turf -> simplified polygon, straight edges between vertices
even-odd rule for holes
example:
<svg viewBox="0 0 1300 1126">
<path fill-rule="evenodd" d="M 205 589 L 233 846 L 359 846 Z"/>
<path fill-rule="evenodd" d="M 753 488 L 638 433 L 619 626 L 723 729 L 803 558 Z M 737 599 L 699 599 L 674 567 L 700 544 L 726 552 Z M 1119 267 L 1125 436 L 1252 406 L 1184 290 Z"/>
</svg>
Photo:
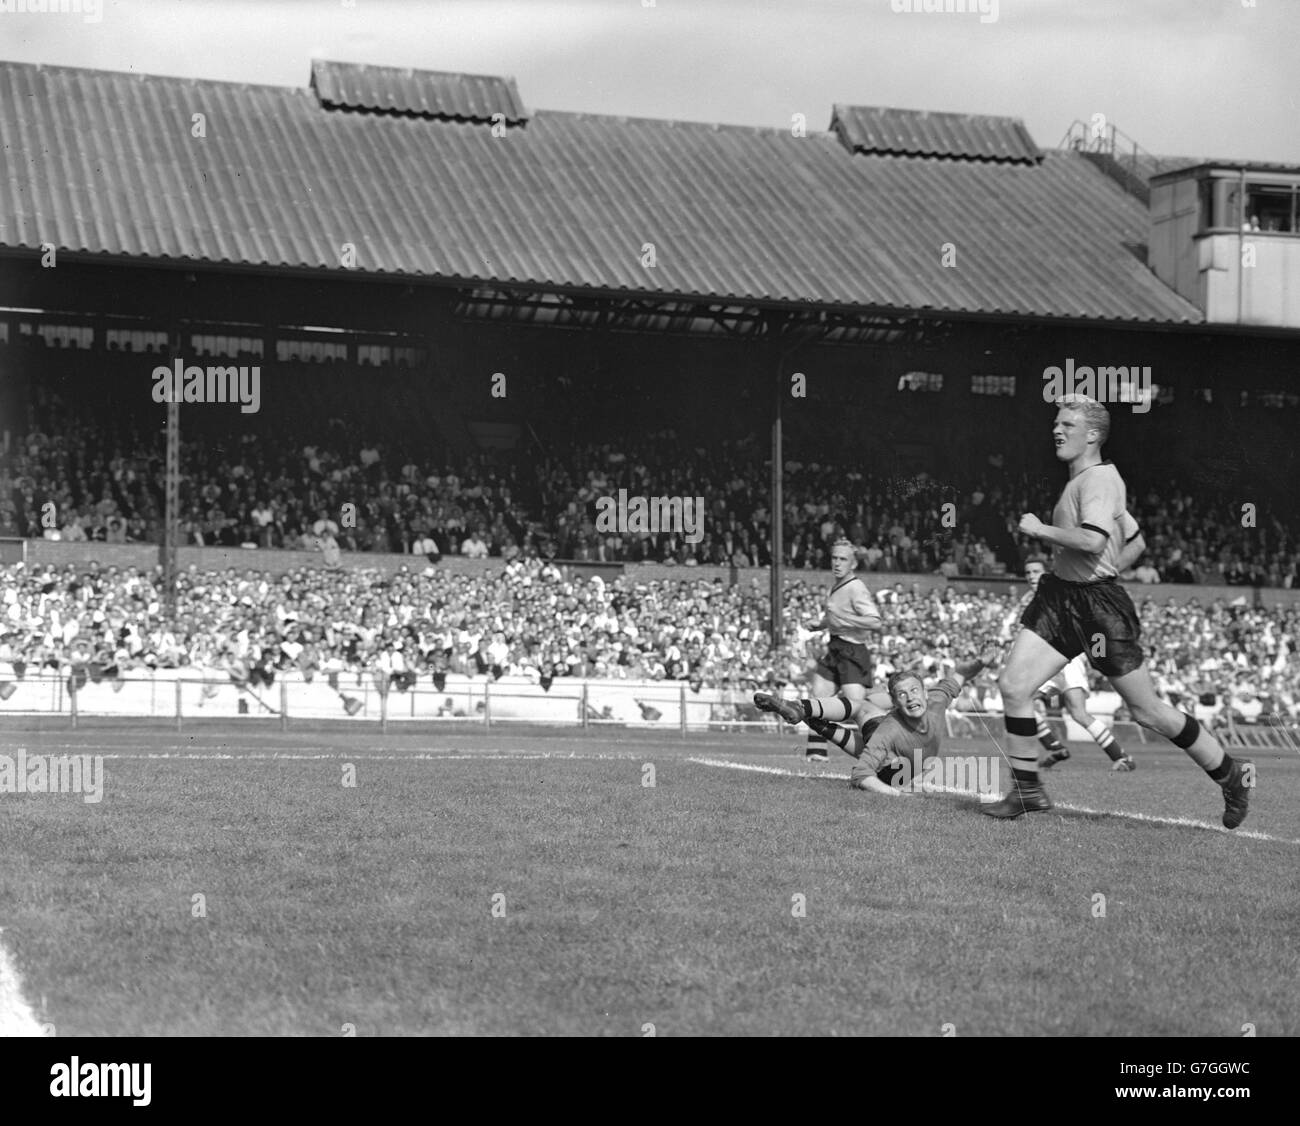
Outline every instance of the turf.
<svg viewBox="0 0 1300 1126">
<path fill-rule="evenodd" d="M 1006 824 L 979 815 L 975 798 L 935 794 L 891 800 L 849 790 L 843 755 L 809 777 L 729 770 L 691 760 L 703 757 L 804 772 L 786 742 L 744 735 L 701 740 L 628 734 L 348 735 L 229 730 L 194 733 L 50 730 L 0 737 L 0 750 L 109 755 L 104 801 L 88 805 L 73 795 L 1 795 L 0 923 L 32 1006 L 63 1035 L 340 1035 L 492 1034 L 741 1035 L 941 1035 L 1065 1034 L 1238 1036 L 1248 1022 L 1263 1036 L 1300 1033 L 1293 985 L 1300 976 L 1300 756 L 1256 754 L 1260 778 L 1247 828 L 1275 841 L 1119 816 L 1126 813 L 1218 823 L 1220 794 L 1177 750 L 1144 748 L 1136 774 L 1113 775 L 1098 751 L 1083 746 L 1048 778 L 1055 800 L 1100 812 L 1053 811 Z M 343 763 L 355 765 L 356 786 L 343 786 Z M 961 753 L 993 752 L 972 742 Z"/>
</svg>

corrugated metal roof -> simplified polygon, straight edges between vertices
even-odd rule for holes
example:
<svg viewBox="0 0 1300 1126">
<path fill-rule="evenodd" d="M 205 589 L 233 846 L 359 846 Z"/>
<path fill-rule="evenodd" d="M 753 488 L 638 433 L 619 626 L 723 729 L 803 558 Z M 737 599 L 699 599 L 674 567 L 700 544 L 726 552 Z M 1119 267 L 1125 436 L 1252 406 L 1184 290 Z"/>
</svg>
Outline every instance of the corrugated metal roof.
<svg viewBox="0 0 1300 1126">
<path fill-rule="evenodd" d="M 312 91 L 0 63 L 0 246 L 33 250 L 50 241 L 62 250 L 133 259 L 339 270 L 344 243 L 356 247 L 355 272 L 539 287 L 894 310 L 1181 323 L 1203 321 L 1200 311 L 1159 282 L 1131 248 L 1147 239 L 1147 212 L 1087 162 L 1072 154 L 1048 154 L 1041 164 L 854 156 L 831 133 L 794 137 L 790 132 L 543 111 L 498 137 L 488 125 L 404 115 L 345 112 L 324 108 Z M 192 137 L 192 113 L 206 114 L 206 138 Z M 942 266 L 943 246 L 956 247 L 957 266 Z M 655 244 L 656 265 L 641 265 L 645 243 Z"/>
<path fill-rule="evenodd" d="M 385 112 L 408 113 L 442 119 L 490 122 L 498 112 L 508 124 L 516 124 L 525 120 L 527 115 L 513 78 L 371 66 L 313 59 L 311 84 L 326 107 Z"/>
<path fill-rule="evenodd" d="M 835 105 L 830 128 L 839 134 L 849 150 L 863 154 L 917 156 L 1033 163 L 1039 160 L 1039 149 L 1021 120 L 1007 117 L 846 105 Z"/>
</svg>

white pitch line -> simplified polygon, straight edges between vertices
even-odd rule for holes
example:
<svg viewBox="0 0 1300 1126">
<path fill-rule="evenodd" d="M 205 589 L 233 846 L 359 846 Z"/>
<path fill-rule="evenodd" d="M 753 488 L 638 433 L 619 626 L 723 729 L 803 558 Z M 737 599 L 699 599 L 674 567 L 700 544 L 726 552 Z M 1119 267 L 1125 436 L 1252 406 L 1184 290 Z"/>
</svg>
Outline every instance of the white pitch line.
<svg viewBox="0 0 1300 1126">
<path fill-rule="evenodd" d="M 44 1033 L 43 1026 L 22 996 L 20 980 L 4 947 L 0 944 L 0 1037 L 41 1037 Z"/>
<path fill-rule="evenodd" d="M 627 761 L 646 757 L 631 753 L 584 753 L 485 751 L 470 753 L 413 752 L 397 754 L 340 751 L 327 753 L 280 752 L 228 753 L 177 751 L 173 752 L 104 752 L 99 756 L 106 760 L 131 761 L 165 760 L 186 761 L 381 761 L 404 762 L 412 761 L 589 760 Z"/>
<path fill-rule="evenodd" d="M 1189 827 L 1213 831 L 1234 837 L 1300 846 L 1300 840 L 1280 837 L 1258 831 L 1237 829 L 1233 830 L 1212 823 L 1184 817 L 1165 817 L 1139 813 L 1095 809 L 1077 805 L 1055 802 L 1052 807 L 1059 810 L 1097 816 L 1104 816 L 1178 827 Z M 702 765 L 801 778 L 846 780 L 851 776 L 840 772 L 800 771 L 782 767 L 764 766 L 727 760 L 692 757 L 685 761 Z M 983 801 L 996 800 L 977 792 L 948 787 L 928 786 L 926 792 L 942 792 L 978 797 Z"/>
<path fill-rule="evenodd" d="M 708 766 L 721 767 L 746 771 L 812 779 L 849 780 L 851 775 L 846 773 L 831 771 L 798 771 L 788 768 L 736 762 L 732 760 L 691 757 L 685 761 Z M 977 797 L 984 802 L 991 803 L 999 799 L 994 795 L 983 794 L 979 791 L 933 783 L 924 783 L 923 779 L 923 789 L 914 792 L 954 794 L 961 796 Z"/>
</svg>

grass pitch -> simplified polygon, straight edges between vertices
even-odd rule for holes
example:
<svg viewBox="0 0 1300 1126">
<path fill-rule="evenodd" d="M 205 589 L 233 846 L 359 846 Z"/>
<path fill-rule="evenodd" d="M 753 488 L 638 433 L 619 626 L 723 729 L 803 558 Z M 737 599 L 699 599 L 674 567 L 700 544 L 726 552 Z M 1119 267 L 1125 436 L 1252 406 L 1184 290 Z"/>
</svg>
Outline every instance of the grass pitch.
<svg viewBox="0 0 1300 1126">
<path fill-rule="evenodd" d="M 1220 791 L 1173 747 L 1138 747 L 1139 771 L 1117 776 L 1097 749 L 1084 745 L 1048 776 L 1049 792 L 1066 809 L 1001 823 L 979 815 L 976 798 L 934 794 L 892 800 L 849 790 L 845 755 L 810 770 L 791 752 L 797 737 L 507 732 L 370 735 L 276 731 L 249 726 L 175 732 L 118 729 L 0 732 L 0 753 L 104 754 L 107 778 L 102 802 L 88 805 L 75 795 L 0 795 L 0 938 L 18 968 L 27 1001 L 58 1035 L 649 1034 L 842 1035 L 1040 1034 L 1240 1036 L 1248 1023 L 1262 1036 L 1300 1034 L 1296 995 L 1300 962 L 1300 755 L 1255 753 L 1259 779 L 1248 823 L 1236 835 L 1176 820 L 1219 824 Z M 997 754 L 991 741 L 955 742 L 949 753 Z M 768 767 L 783 774 L 724 768 L 694 759 Z"/>
</svg>

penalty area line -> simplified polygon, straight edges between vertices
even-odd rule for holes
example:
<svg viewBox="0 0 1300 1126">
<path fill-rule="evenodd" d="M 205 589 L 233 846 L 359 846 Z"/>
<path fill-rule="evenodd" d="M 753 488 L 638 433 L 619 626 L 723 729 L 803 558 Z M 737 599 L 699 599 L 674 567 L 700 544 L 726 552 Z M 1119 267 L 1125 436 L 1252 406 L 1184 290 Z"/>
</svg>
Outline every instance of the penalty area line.
<svg viewBox="0 0 1300 1126">
<path fill-rule="evenodd" d="M 1231 829 L 1205 821 L 1183 817 L 1169 817 L 1111 810 L 1101 810 L 1079 805 L 1056 802 L 1052 807 L 1057 810 L 1094 816 L 1103 816 L 1173 827 L 1186 827 L 1212 831 L 1234 837 L 1300 846 L 1300 840 L 1281 837 L 1253 830 Z M 849 779 L 850 775 L 839 772 L 818 772 L 699 757 L 691 757 L 686 761 L 706 766 L 800 778 L 836 780 L 840 781 Z M 995 797 L 968 790 L 930 785 L 923 792 L 937 792 L 979 797 L 984 802 L 995 801 Z"/>
</svg>

